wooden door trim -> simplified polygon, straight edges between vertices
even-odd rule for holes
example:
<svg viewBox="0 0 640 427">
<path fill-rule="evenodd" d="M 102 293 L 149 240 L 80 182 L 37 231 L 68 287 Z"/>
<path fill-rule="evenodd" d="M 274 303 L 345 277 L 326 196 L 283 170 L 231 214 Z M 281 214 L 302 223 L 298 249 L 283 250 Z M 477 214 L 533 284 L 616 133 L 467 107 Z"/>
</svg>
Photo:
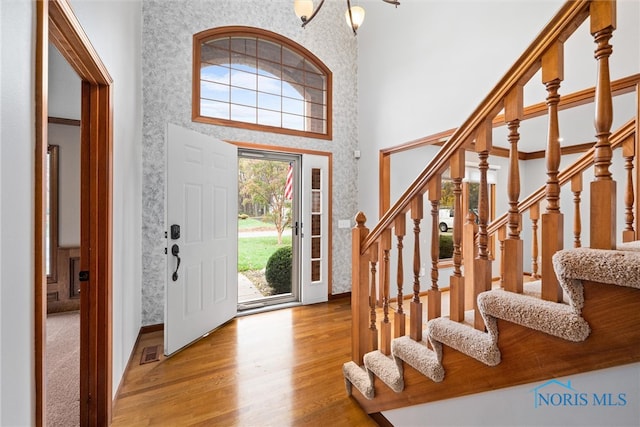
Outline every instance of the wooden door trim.
<svg viewBox="0 0 640 427">
<path fill-rule="evenodd" d="M 36 50 L 36 131 L 34 247 L 35 261 L 35 334 L 36 426 L 46 426 L 45 377 L 46 273 L 44 267 L 44 201 L 45 191 L 43 170 L 47 143 L 48 43 L 53 43 L 82 80 L 81 125 L 81 198 L 82 202 L 81 225 L 81 269 L 89 271 L 89 281 L 81 284 L 81 358 L 80 362 L 81 378 L 80 425 L 109 425 L 111 419 L 112 397 L 112 144 L 112 80 L 73 12 L 67 0 L 41 0 L 37 3 Z"/>
<path fill-rule="evenodd" d="M 44 18 L 48 15 L 48 2 L 39 0 L 36 4 L 37 21 L 36 26 L 35 85 L 36 105 L 35 124 L 34 195 L 35 199 L 34 208 L 34 316 L 35 337 L 34 347 L 36 354 L 34 366 L 36 399 L 35 418 L 38 427 L 45 425 L 46 392 L 45 388 L 46 372 L 45 360 L 46 316 L 47 286 L 45 252 L 46 243 L 45 239 L 46 181 L 45 173 L 46 151 L 48 138 L 47 133 L 47 121 L 48 111 L 47 107 L 48 85 L 48 20 Z"/>
</svg>

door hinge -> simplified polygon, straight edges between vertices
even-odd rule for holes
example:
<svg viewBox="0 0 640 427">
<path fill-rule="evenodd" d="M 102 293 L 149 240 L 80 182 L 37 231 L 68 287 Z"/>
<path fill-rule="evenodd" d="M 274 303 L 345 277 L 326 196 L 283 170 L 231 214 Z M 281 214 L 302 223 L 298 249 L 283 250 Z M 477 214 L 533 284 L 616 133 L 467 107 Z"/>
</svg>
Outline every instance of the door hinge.
<svg viewBox="0 0 640 427">
<path fill-rule="evenodd" d="M 89 281 L 89 271 L 80 271 L 78 277 L 80 282 L 84 282 Z"/>
</svg>

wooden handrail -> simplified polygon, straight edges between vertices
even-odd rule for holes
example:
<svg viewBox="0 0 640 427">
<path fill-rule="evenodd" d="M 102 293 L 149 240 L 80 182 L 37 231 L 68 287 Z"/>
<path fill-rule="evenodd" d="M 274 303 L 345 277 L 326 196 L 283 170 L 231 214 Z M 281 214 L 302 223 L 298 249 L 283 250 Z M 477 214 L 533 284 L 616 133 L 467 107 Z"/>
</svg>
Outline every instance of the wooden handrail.
<svg viewBox="0 0 640 427">
<path fill-rule="evenodd" d="M 575 162 L 563 171 L 559 173 L 558 177 L 559 185 L 562 186 L 571 180 L 573 176 L 584 171 L 593 164 L 593 160 L 595 149 L 592 147 Z M 631 119 L 610 136 L 612 150 L 621 145 L 626 139 L 635 133 L 635 119 Z M 519 203 L 518 210 L 521 214 L 525 212 L 533 205 L 540 202 L 545 196 L 546 185 L 543 185 Z M 505 213 L 493 221 L 488 228 L 488 234 L 494 234 L 500 228 L 506 224 L 508 219 L 508 213 Z"/>
<path fill-rule="evenodd" d="M 455 131 L 449 140 L 392 207 L 386 212 L 375 227 L 370 232 L 360 247 L 360 253 L 364 254 L 381 236 L 384 231 L 391 228 L 396 217 L 408 211 L 410 204 L 415 197 L 425 192 L 426 184 L 446 168 L 451 158 L 463 145 L 472 140 L 477 130 L 487 119 L 495 117 L 503 108 L 503 101 L 507 94 L 518 85 L 524 86 L 541 66 L 542 55 L 553 45 L 568 38 L 589 15 L 590 2 L 586 1 L 566 2 L 554 17 L 482 102 L 460 128 Z"/>
</svg>

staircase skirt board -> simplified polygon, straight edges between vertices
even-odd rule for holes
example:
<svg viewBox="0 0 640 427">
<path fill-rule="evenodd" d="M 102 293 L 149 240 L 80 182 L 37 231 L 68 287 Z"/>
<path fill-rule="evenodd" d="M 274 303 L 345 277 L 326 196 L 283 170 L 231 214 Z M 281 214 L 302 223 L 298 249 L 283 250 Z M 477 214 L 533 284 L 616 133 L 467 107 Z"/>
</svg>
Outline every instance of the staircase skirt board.
<svg viewBox="0 0 640 427">
<path fill-rule="evenodd" d="M 352 395 L 367 413 L 371 413 L 472 394 L 528 383 L 631 363 L 640 362 L 640 330 L 637 326 L 638 312 L 640 305 L 640 289 L 588 281 L 583 281 L 585 305 L 581 314 L 592 329 L 588 339 L 580 342 L 572 342 L 501 319 L 496 319 L 499 332 L 497 342 L 501 355 L 501 362 L 496 366 L 488 366 L 446 345 L 442 346 L 442 365 L 446 374 L 441 382 L 434 382 L 408 364 L 404 363 L 404 389 L 402 393 L 396 393 L 380 381 L 374 383 L 375 400 L 368 400 L 361 392 L 354 390 Z"/>
</svg>

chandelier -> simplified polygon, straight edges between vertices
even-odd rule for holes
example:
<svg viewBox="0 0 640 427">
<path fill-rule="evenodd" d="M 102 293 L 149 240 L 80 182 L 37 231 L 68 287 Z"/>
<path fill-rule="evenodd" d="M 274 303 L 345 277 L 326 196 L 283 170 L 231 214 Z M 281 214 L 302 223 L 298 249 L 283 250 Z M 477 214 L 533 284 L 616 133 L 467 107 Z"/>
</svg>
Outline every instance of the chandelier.
<svg viewBox="0 0 640 427">
<path fill-rule="evenodd" d="M 298 18 L 300 18 L 302 22 L 302 27 L 305 27 L 317 14 L 326 0 L 321 0 L 317 7 L 314 10 L 313 0 L 294 0 L 294 10 Z M 347 24 L 352 30 L 355 36 L 357 35 L 357 31 L 364 21 L 365 11 L 361 6 L 351 6 L 350 0 L 347 0 L 347 9 L 345 13 L 345 16 Z M 400 2 L 396 0 L 382 0 L 385 2 L 396 6 L 400 5 Z"/>
</svg>

